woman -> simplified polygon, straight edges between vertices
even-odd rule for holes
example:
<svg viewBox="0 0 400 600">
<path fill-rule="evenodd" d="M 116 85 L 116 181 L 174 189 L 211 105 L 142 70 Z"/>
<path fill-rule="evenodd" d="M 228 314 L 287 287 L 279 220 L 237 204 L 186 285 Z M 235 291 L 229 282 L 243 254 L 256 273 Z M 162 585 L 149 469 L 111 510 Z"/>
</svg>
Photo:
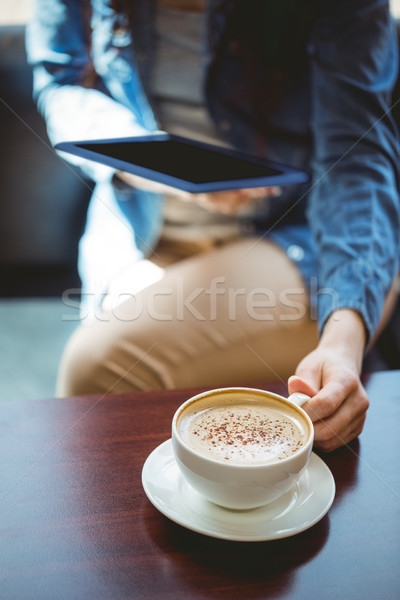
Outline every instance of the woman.
<svg viewBox="0 0 400 600">
<path fill-rule="evenodd" d="M 208 196 L 177 198 L 130 176 L 88 163 L 81 164 L 97 183 L 89 209 L 86 230 L 80 244 L 80 267 L 84 297 L 95 301 L 83 306 L 98 318 L 78 330 L 69 343 L 60 368 L 58 388 L 60 395 L 198 385 L 219 386 L 289 377 L 289 392 L 305 392 L 313 397 L 305 406 L 314 422 L 316 445 L 327 451 L 349 442 L 361 432 L 369 403 L 359 377 L 364 353 L 390 312 L 398 264 L 399 230 L 397 131 L 390 114 L 391 91 L 397 74 L 397 47 L 387 2 L 366 0 L 319 3 L 315 1 L 211 1 L 204 16 L 202 1 L 129 2 L 37 0 L 35 16 L 28 31 L 27 48 L 34 70 L 35 95 L 52 141 L 129 136 L 162 129 L 208 140 L 217 138 L 242 150 L 310 171 L 311 184 L 276 190 L 241 191 Z M 199 84 L 200 59 L 205 63 L 203 85 Z M 207 38 L 207 52 L 202 56 L 200 45 Z"/>
</svg>

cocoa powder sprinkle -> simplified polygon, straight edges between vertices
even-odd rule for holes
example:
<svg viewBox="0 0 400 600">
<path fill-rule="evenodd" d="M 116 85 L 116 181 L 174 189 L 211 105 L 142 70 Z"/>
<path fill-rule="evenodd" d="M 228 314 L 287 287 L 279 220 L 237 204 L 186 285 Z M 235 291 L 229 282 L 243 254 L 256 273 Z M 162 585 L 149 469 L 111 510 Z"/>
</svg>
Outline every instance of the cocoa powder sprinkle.
<svg viewBox="0 0 400 600">
<path fill-rule="evenodd" d="M 191 433 L 206 447 L 212 447 L 212 452 L 217 452 L 219 459 L 237 462 L 262 462 L 270 457 L 274 459 L 283 459 L 297 451 L 304 443 L 306 435 L 290 418 L 283 415 L 276 419 L 276 414 L 272 409 L 273 417 L 264 414 L 260 407 L 246 407 L 246 405 L 238 405 L 227 414 L 226 409 L 219 407 L 207 410 L 194 416 L 191 423 Z"/>
</svg>

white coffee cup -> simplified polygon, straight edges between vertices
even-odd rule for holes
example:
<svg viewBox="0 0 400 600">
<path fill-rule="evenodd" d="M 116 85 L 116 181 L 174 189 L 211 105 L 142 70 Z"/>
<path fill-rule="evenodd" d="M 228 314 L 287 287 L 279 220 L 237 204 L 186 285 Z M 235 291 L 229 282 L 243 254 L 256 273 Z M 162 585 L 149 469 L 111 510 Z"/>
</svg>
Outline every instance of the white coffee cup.
<svg viewBox="0 0 400 600">
<path fill-rule="evenodd" d="M 292 488 L 308 464 L 313 445 L 314 433 L 312 421 L 300 405 L 310 398 L 302 394 L 293 394 L 288 398 L 263 390 L 239 387 L 210 390 L 190 398 L 177 409 L 172 422 L 172 443 L 176 462 L 185 479 L 195 490 L 214 503 L 230 509 L 250 509 L 273 502 Z"/>
</svg>

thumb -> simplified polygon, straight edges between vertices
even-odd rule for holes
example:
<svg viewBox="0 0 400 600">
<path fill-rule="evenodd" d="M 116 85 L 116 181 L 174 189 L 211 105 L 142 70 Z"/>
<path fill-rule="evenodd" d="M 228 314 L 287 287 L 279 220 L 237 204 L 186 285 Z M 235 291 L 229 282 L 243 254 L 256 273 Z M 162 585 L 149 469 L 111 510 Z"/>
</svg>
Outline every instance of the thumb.
<svg viewBox="0 0 400 600">
<path fill-rule="evenodd" d="M 315 396 L 318 391 L 317 386 L 315 386 L 313 382 L 308 382 L 304 379 L 296 375 L 294 375 L 288 378 L 288 391 L 289 395 L 296 393 L 300 393 L 305 394 L 311 397 Z"/>
</svg>

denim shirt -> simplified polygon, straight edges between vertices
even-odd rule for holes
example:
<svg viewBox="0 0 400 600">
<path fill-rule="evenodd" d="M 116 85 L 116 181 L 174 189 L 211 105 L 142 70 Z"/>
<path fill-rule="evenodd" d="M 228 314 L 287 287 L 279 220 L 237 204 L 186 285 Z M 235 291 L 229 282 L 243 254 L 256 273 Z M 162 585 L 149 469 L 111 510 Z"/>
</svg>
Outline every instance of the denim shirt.
<svg viewBox="0 0 400 600">
<path fill-rule="evenodd" d="M 207 106 L 222 137 L 242 150 L 310 171 L 309 185 L 287 187 L 279 200 L 272 202 L 264 218 L 257 226 L 259 232 L 283 246 L 297 263 L 305 279 L 314 276 L 320 330 L 333 310 L 350 307 L 361 314 L 369 337 L 375 332 L 382 312 L 384 301 L 398 268 L 400 236 L 399 183 L 398 179 L 399 151 L 397 129 L 390 112 L 392 90 L 397 77 L 398 55 L 396 34 L 387 2 L 380 0 L 338 0 L 332 2 L 313 0 L 281 0 L 279 15 L 276 0 L 249 0 L 245 3 L 210 0 L 207 17 L 209 31 L 205 61 L 204 89 Z M 34 95 L 53 144 L 63 140 L 132 136 L 159 129 L 146 79 L 152 60 L 152 1 L 134 1 L 134 16 L 131 25 L 125 17 L 114 13 L 108 0 L 91 0 L 91 30 L 86 25 L 82 0 L 36 0 L 35 15 L 27 30 L 27 54 L 34 67 Z M 113 169 L 87 161 L 78 163 L 95 181 L 111 181 Z M 310 252 L 305 258 L 301 246 Z M 154 210 L 162 211 L 159 203 Z"/>
</svg>

